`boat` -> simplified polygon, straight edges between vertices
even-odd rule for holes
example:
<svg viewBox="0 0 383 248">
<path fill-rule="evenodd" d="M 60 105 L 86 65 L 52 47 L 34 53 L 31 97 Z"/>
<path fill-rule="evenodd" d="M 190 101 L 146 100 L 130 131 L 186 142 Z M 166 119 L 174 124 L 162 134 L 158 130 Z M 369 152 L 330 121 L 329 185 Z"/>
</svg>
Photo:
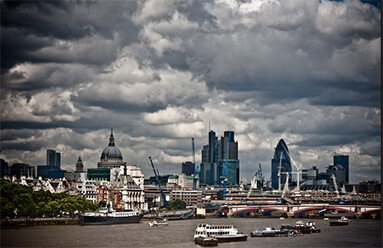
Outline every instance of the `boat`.
<svg viewBox="0 0 383 248">
<path fill-rule="evenodd" d="M 194 210 L 190 209 L 185 209 L 187 210 L 174 210 L 166 211 L 159 213 L 159 216 L 163 218 L 165 218 L 170 221 L 171 220 L 181 220 L 193 218 Z"/>
<path fill-rule="evenodd" d="M 340 219 L 336 220 L 330 221 L 330 226 L 339 226 L 348 225 L 349 223 L 349 219 L 347 217 L 343 216 Z"/>
<path fill-rule="evenodd" d="M 151 227 L 155 227 L 159 226 L 160 227 L 164 226 L 168 226 L 168 223 L 166 219 L 164 218 L 156 218 L 156 219 L 150 222 L 149 221 L 149 226 Z"/>
<path fill-rule="evenodd" d="M 217 246 L 219 241 L 217 241 L 219 240 L 213 237 L 198 237 L 196 238 L 195 239 L 195 243 L 201 246 Z"/>
<path fill-rule="evenodd" d="M 276 234 L 278 230 L 274 229 L 276 228 L 269 227 L 267 227 L 263 230 L 258 230 L 258 229 L 254 231 L 253 230 L 250 234 L 251 237 L 272 237 L 276 236 Z"/>
<path fill-rule="evenodd" d="M 217 239 L 219 243 L 225 242 L 242 241 L 246 241 L 247 239 L 247 235 L 242 233 L 239 233 L 237 228 L 236 227 L 235 229 L 233 225 L 212 225 L 204 223 L 202 224 L 198 224 L 194 235 L 194 239 L 201 237 L 203 238 L 208 237 L 213 237 Z"/>
<path fill-rule="evenodd" d="M 276 236 L 298 236 L 303 235 L 300 230 L 295 227 L 297 226 L 292 226 L 288 224 L 282 224 Z"/>
<path fill-rule="evenodd" d="M 103 208 L 97 211 L 85 212 L 81 213 L 78 215 L 80 222 L 80 224 L 85 225 L 89 225 L 110 224 L 120 224 L 135 223 L 139 223 L 143 216 L 139 211 L 131 210 L 117 211 L 110 209 Z"/>
<path fill-rule="evenodd" d="M 301 221 L 297 221 L 295 226 L 297 230 L 304 234 L 319 233 L 320 231 L 321 230 L 317 228 L 314 222 L 311 221 L 305 224 Z"/>
</svg>

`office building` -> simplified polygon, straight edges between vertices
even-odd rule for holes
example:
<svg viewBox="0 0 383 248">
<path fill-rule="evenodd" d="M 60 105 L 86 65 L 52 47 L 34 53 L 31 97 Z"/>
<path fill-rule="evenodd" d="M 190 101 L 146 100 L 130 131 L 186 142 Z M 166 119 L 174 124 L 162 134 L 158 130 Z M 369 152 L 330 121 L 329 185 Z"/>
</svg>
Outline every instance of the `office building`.
<svg viewBox="0 0 383 248">
<path fill-rule="evenodd" d="M 349 183 L 349 156 L 347 155 L 334 155 L 333 160 L 333 164 L 334 166 L 339 165 L 343 166 L 345 174 L 345 183 Z"/>
<path fill-rule="evenodd" d="M 56 179 L 63 178 L 66 171 L 65 170 L 61 170 L 61 154 L 52 149 L 48 149 L 47 152 L 46 163 L 48 164 L 44 165 L 38 165 L 37 168 L 37 176 L 39 176 L 43 178 L 51 178 Z"/>
<path fill-rule="evenodd" d="M 194 166 L 192 162 L 189 161 L 187 162 L 182 163 L 182 173 L 184 173 L 188 176 L 192 176 L 190 175 L 194 174 Z"/>
<path fill-rule="evenodd" d="M 230 143 L 226 177 L 227 179 L 227 184 L 239 184 L 239 173 L 238 146 L 238 142 L 235 141 L 233 131 L 225 131 L 223 136 L 219 141 L 217 137 L 215 131 L 209 131 L 209 144 L 204 146 L 201 155 L 200 180 L 200 185 L 217 185 L 222 184 L 223 169 L 226 163 L 226 152 L 229 135 L 230 132 L 231 138 Z"/>
<path fill-rule="evenodd" d="M 271 170 L 272 188 L 275 189 L 280 189 L 284 188 L 282 187 L 285 183 L 287 178 L 287 174 L 291 171 L 291 160 L 289 154 L 288 148 L 284 140 L 282 139 L 281 139 L 276 146 L 273 158 L 271 161 Z M 290 178 L 289 182 L 290 180 L 291 182 L 291 176 Z"/>
<path fill-rule="evenodd" d="M 46 164 L 52 167 L 53 168 L 60 168 L 61 166 L 61 155 L 60 153 L 55 151 L 56 150 L 48 149 L 47 151 L 47 155 Z"/>
</svg>

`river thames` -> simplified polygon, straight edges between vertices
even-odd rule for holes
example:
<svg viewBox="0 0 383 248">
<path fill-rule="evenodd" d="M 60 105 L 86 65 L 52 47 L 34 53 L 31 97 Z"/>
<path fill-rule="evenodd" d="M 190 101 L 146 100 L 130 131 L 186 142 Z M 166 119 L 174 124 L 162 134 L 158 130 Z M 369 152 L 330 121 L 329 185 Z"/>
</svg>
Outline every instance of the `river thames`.
<svg viewBox="0 0 383 248">
<path fill-rule="evenodd" d="M 248 234 L 255 229 L 262 229 L 268 226 L 278 227 L 284 224 L 294 224 L 299 220 L 307 222 L 313 219 L 284 219 L 262 218 L 230 218 L 226 219 L 199 219 L 176 221 L 170 221 L 168 227 L 149 227 L 147 220 L 137 224 L 107 225 L 84 226 L 78 225 L 57 225 L 26 227 L 1 230 L 1 247 L 183 247 L 201 247 L 194 244 L 193 235 L 198 223 L 221 224 L 233 224 L 241 232 Z M 227 243 L 220 243 L 217 247 L 269 247 L 273 248 L 292 247 L 374 247 L 382 247 L 382 229 L 381 220 L 364 219 L 358 220 L 352 218 L 348 226 L 329 226 L 329 222 L 322 219 L 314 219 L 317 227 L 321 229 L 321 233 L 310 234 L 294 237 L 276 237 L 254 238 L 248 237 L 248 241 Z"/>
</svg>

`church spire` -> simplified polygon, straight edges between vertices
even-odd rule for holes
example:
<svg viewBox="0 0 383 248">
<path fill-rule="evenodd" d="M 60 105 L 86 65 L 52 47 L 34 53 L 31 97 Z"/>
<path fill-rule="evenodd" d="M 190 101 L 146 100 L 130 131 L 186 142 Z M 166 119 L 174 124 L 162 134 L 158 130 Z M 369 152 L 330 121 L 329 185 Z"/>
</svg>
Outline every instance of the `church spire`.
<svg viewBox="0 0 383 248">
<path fill-rule="evenodd" d="M 76 172 L 83 172 L 83 166 L 84 168 L 81 158 L 80 154 L 77 162 L 76 165 Z"/>
<path fill-rule="evenodd" d="M 113 129 L 111 129 L 111 132 L 109 142 L 109 146 L 115 146 L 113 133 Z"/>
</svg>

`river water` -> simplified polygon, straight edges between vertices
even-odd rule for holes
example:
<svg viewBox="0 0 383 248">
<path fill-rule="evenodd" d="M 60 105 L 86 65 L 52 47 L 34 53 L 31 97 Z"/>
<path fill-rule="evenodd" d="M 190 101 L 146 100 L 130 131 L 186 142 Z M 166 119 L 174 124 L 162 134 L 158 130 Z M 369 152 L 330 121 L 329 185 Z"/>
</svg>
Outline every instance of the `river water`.
<svg viewBox="0 0 383 248">
<path fill-rule="evenodd" d="M 242 232 L 248 234 L 255 229 L 262 229 L 268 226 L 277 227 L 283 224 L 294 224 L 298 220 L 307 222 L 311 219 L 287 219 L 259 218 L 230 218 L 226 219 L 215 219 L 170 221 L 168 227 L 149 227 L 147 220 L 137 224 L 83 226 L 79 225 L 58 225 L 25 227 L 14 229 L 7 229 L 1 230 L 1 247 L 140 247 L 179 247 L 184 248 L 201 246 L 194 244 L 193 234 L 198 223 L 221 224 L 232 224 Z M 329 222 L 322 219 L 315 219 L 316 226 L 321 229 L 321 233 L 309 234 L 296 237 L 276 237 L 254 238 L 249 237 L 247 241 L 227 243 L 220 243 L 217 247 L 261 247 L 279 248 L 286 247 L 358 247 L 382 247 L 382 229 L 381 220 L 352 219 L 348 226 L 329 226 Z"/>
</svg>

